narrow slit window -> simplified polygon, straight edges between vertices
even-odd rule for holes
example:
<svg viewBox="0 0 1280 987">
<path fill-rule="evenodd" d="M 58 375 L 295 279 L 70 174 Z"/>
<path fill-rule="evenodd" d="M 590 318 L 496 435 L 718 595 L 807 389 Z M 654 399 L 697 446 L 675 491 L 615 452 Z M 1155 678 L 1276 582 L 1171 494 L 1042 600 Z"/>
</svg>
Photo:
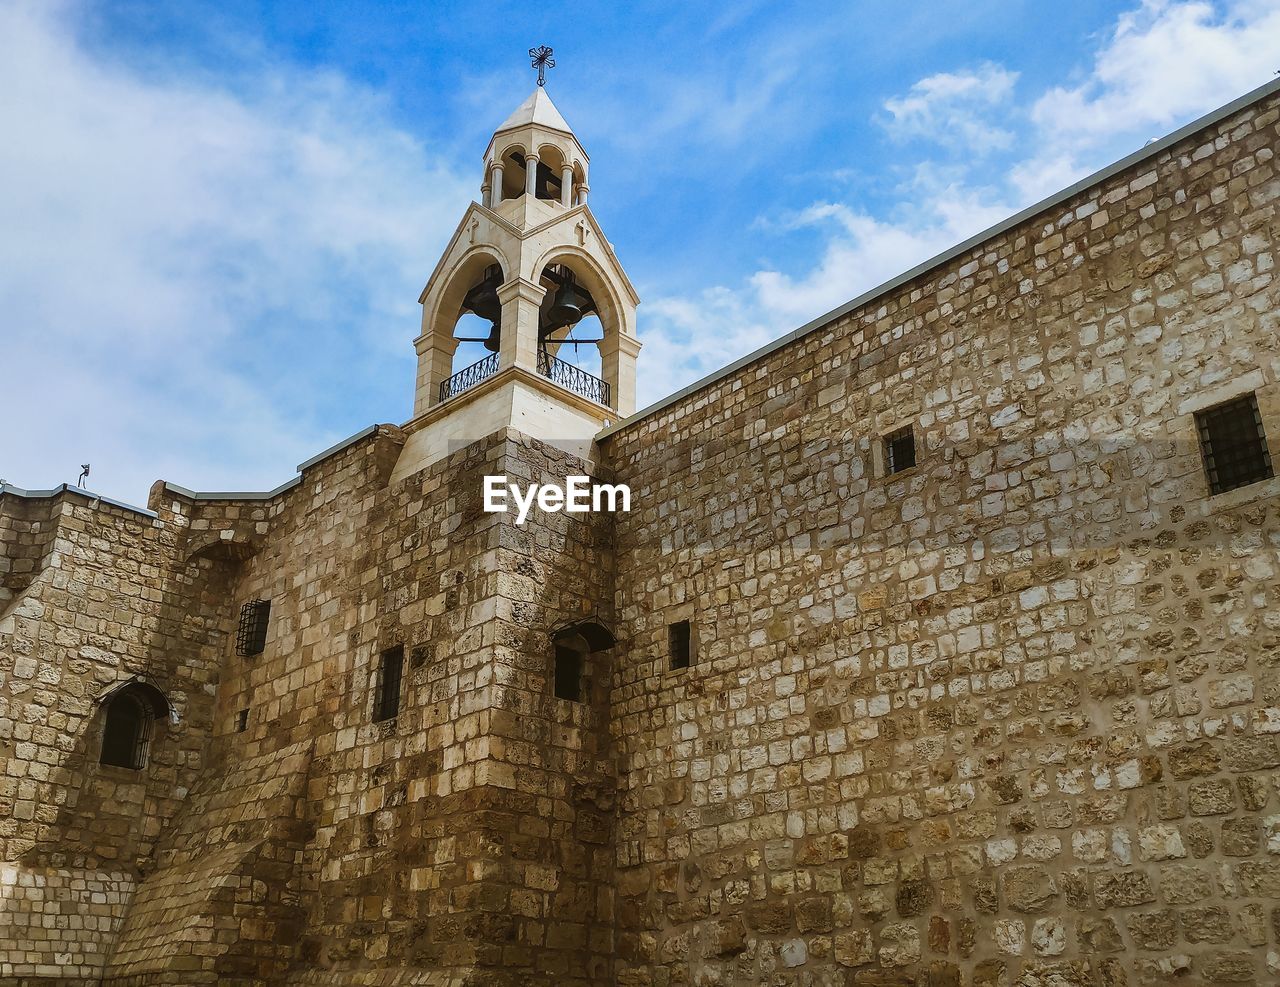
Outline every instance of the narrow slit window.
<svg viewBox="0 0 1280 987">
<path fill-rule="evenodd" d="M 884 439 L 886 474 L 898 473 L 916 466 L 916 452 L 914 434 L 911 426 L 907 426 L 887 435 Z"/>
<path fill-rule="evenodd" d="M 582 651 L 574 647 L 562 644 L 555 644 L 554 691 L 556 697 L 577 702 L 581 701 L 584 664 Z"/>
<path fill-rule="evenodd" d="M 668 638 L 670 665 L 671 670 L 686 669 L 691 666 L 692 656 L 691 625 L 688 619 L 668 625 Z"/>
<path fill-rule="evenodd" d="M 248 708 L 238 711 L 236 719 L 236 732 L 245 732 L 247 728 L 249 713 Z"/>
<path fill-rule="evenodd" d="M 391 719 L 397 716 L 400 704 L 404 651 L 403 646 L 398 645 L 382 653 L 378 672 L 374 711 L 374 719 L 379 722 Z"/>
<path fill-rule="evenodd" d="M 237 630 L 236 651 L 237 655 L 244 657 L 254 656 L 262 653 L 265 647 L 268 623 L 271 605 L 269 600 L 252 600 L 242 606 Z"/>
<path fill-rule="evenodd" d="M 1270 478 L 1273 472 L 1262 421 L 1255 394 L 1251 393 L 1197 413 L 1196 419 L 1203 461 L 1211 493 L 1218 494 Z"/>
</svg>

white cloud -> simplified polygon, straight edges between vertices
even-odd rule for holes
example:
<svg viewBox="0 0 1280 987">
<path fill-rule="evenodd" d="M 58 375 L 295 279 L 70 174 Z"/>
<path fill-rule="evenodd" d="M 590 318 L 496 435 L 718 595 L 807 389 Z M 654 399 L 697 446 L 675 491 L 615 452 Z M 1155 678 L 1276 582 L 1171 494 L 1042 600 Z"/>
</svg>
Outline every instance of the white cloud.
<svg viewBox="0 0 1280 987">
<path fill-rule="evenodd" d="M 1013 169 L 1010 179 L 1022 198 L 1031 201 L 1074 182 L 1099 166 L 1268 81 L 1280 63 L 1280 0 L 1248 0 L 1216 6 L 1212 3 L 1145 0 L 1140 7 L 1120 16 L 1113 31 L 1095 55 L 1090 73 L 1078 85 L 1053 87 L 1036 100 L 1030 113 L 1039 150 Z"/>
<path fill-rule="evenodd" d="M 1280 36 L 1280 0 L 1242 0 L 1219 9 L 1208 2 L 1151 0 L 1120 17 L 1095 54 L 1090 71 L 1077 85 L 1052 87 L 1025 109 L 1012 100 L 1017 73 L 989 63 L 970 71 L 933 74 L 884 104 L 893 117 L 885 123 L 891 135 L 929 137 L 946 152 L 940 159 L 922 161 L 888 217 L 878 217 L 847 203 L 819 202 L 795 217 L 757 222 L 757 228 L 784 232 L 800 227 L 816 227 L 826 232 L 818 263 L 803 275 L 765 268 L 748 277 L 740 288 L 716 287 L 691 298 L 668 298 L 647 305 L 642 317 L 643 359 L 674 371 L 642 398 L 649 401 L 682 386 L 923 261 L 1142 145 L 1145 141 L 1265 83 L 1280 63 L 1275 43 Z M 984 153 L 1012 142 L 1011 121 L 1023 121 L 1015 151 L 997 174 Z"/>
<path fill-rule="evenodd" d="M 926 137 L 939 143 L 962 148 L 969 154 L 984 154 L 992 150 L 1007 148 L 1013 142 L 1013 133 L 993 120 L 996 112 L 1010 100 L 1019 74 L 992 63 L 985 63 L 976 69 L 954 73 L 938 73 L 919 80 L 905 95 L 887 100 L 883 106 L 892 116 L 885 126 L 894 137 Z"/>
<path fill-rule="evenodd" d="M 1064 141 L 1091 140 L 1118 133 L 1129 133 L 1139 124 L 1166 129 L 1190 115 L 1201 113 L 1266 82 L 1280 64 L 1280 0 L 1234 3 L 1221 10 L 1206 2 L 1175 3 L 1170 0 L 1147 0 L 1139 8 L 1120 17 L 1111 38 L 1097 54 L 1090 76 L 1079 86 L 1053 88 L 1036 101 L 1031 114 L 1043 133 Z"/>
<path fill-rule="evenodd" d="M 227 89 L 179 75 L 142 75 L 90 53 L 74 39 L 77 6 L 31 2 L 0 5 L 0 122 L 0 313 L 6 401 L 21 425 L 0 437 L 0 478 L 35 488 L 74 479 L 79 462 L 93 461 L 95 489 L 139 503 L 157 476 L 196 488 L 268 487 L 288 478 L 297 462 L 368 422 L 321 420 L 347 367 L 357 360 L 404 367 L 397 385 L 407 414 L 417 292 L 473 190 L 416 140 L 390 123 L 388 111 L 374 96 L 334 75 L 309 74 L 267 64 Z M 298 346 L 298 328 L 312 337 Z"/>
<path fill-rule="evenodd" d="M 816 266 L 798 278 L 776 270 L 756 271 L 742 291 L 717 286 L 690 298 L 662 297 L 645 305 L 643 367 L 663 367 L 663 374 L 640 373 L 641 405 L 654 402 L 672 390 L 708 374 L 857 295 L 905 271 L 943 249 L 974 234 L 1008 214 L 1008 206 L 987 204 L 967 190 L 943 187 L 916 218 L 898 223 L 883 221 L 839 203 L 818 203 L 787 223 L 793 227 L 810 227 L 828 231 L 822 255 Z"/>
</svg>

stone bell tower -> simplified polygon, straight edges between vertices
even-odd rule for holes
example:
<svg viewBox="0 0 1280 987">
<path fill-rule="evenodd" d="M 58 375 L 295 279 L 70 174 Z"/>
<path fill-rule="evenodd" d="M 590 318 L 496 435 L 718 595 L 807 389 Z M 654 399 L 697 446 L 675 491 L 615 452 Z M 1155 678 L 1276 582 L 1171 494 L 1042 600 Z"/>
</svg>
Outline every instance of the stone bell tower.
<svg viewBox="0 0 1280 987">
<path fill-rule="evenodd" d="M 591 459 L 591 439 L 602 427 L 635 411 L 635 362 L 640 346 L 634 321 L 639 298 L 588 205 L 589 156 L 540 83 L 532 93 L 496 130 L 485 152 L 481 199 L 469 206 L 421 295 L 422 333 L 414 342 L 418 356 L 414 417 L 405 427 L 409 435 L 394 477 L 407 476 L 468 443 L 507 426 Z M 598 347 L 599 377 L 560 357 L 566 344 Z M 466 336 L 457 324 L 468 313 L 489 324 L 482 335 Z M 467 362 L 456 359 L 463 342 L 482 343 L 484 356 Z M 575 329 L 589 315 L 591 324 L 593 339 L 574 335 Z"/>
</svg>

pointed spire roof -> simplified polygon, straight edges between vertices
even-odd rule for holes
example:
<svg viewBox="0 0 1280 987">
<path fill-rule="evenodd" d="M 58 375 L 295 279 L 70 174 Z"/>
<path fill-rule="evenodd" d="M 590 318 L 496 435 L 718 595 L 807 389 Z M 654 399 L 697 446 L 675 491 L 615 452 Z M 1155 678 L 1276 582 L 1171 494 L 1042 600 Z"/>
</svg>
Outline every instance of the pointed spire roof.
<svg viewBox="0 0 1280 987">
<path fill-rule="evenodd" d="M 494 133 L 527 125 L 534 124 L 572 134 L 571 129 L 551 100 L 544 87 L 538 86 L 530 95 L 508 118 Z"/>
</svg>

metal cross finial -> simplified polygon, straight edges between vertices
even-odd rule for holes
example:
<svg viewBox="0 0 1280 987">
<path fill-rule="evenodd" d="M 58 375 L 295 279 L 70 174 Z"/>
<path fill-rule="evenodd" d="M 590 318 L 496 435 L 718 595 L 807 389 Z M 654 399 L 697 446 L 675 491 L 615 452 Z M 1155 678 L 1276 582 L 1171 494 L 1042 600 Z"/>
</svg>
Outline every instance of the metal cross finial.
<svg viewBox="0 0 1280 987">
<path fill-rule="evenodd" d="M 537 86 L 541 87 L 545 86 L 545 73 L 546 69 L 555 67 L 556 63 L 552 57 L 553 49 L 545 45 L 529 49 L 529 55 L 531 59 L 532 67 L 538 70 Z"/>
</svg>

